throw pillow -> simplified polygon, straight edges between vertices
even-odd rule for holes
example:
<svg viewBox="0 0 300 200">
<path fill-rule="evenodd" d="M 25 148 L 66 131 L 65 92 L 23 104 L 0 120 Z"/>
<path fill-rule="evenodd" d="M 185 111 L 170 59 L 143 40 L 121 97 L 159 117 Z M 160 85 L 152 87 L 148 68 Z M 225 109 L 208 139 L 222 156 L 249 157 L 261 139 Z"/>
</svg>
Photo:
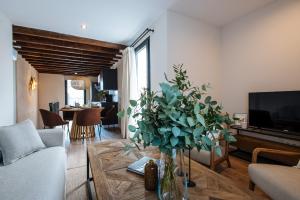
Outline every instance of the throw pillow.
<svg viewBox="0 0 300 200">
<path fill-rule="evenodd" d="M 0 127 L 0 148 L 2 152 L 3 162 L 4 166 L 10 164 L 16 161 L 21 158 L 41 149 L 46 148 L 42 141 L 38 133 L 31 120 L 27 120 L 12 126 Z"/>
</svg>

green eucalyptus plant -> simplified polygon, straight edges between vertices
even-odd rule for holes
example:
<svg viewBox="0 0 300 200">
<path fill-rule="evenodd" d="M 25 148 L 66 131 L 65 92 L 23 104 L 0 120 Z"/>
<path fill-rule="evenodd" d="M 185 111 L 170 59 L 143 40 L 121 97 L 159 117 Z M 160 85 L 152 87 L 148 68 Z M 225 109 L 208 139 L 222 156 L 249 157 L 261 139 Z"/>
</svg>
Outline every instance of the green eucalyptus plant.
<svg viewBox="0 0 300 200">
<path fill-rule="evenodd" d="M 229 142 L 235 141 L 235 137 L 231 136 L 226 127 L 232 123 L 228 114 L 223 114 L 221 105 L 207 94 L 207 89 L 211 86 L 207 85 L 203 85 L 200 87 L 193 87 L 188 79 L 187 73 L 181 65 L 173 67 L 175 74 L 175 78 L 171 80 L 166 79 L 166 82 L 160 84 L 161 92 L 154 92 L 145 89 L 138 100 L 130 100 L 130 106 L 125 110 L 118 113 L 118 117 L 124 117 L 126 114 L 134 119 L 134 123 L 128 126 L 129 131 L 133 133 L 130 139 L 135 143 L 142 143 L 144 147 L 151 146 L 157 146 L 161 152 L 171 155 L 172 149 L 188 149 L 196 147 L 199 151 L 201 149 L 210 150 L 215 147 L 215 152 L 221 156 L 221 148 L 217 145 L 217 141 L 214 137 L 214 133 L 219 132 L 223 135 L 225 140 Z"/>
</svg>

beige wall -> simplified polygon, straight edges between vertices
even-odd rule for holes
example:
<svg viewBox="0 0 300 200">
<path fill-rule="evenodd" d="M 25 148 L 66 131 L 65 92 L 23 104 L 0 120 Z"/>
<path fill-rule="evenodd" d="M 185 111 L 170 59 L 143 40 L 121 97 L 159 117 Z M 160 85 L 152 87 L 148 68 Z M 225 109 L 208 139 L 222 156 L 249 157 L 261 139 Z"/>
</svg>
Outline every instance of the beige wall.
<svg viewBox="0 0 300 200">
<path fill-rule="evenodd" d="M 38 86 L 39 88 L 38 92 L 39 104 L 39 109 L 45 109 L 49 110 L 49 103 L 58 101 L 60 106 L 60 107 L 64 107 L 65 103 L 65 97 L 64 80 L 64 75 L 48 74 L 40 73 L 39 76 Z M 40 114 L 39 116 L 39 128 L 43 127 L 43 123 L 42 122 Z"/>
<path fill-rule="evenodd" d="M 247 112 L 248 108 L 248 92 L 269 91 L 300 90 L 300 1 L 279 1 L 278 2 L 262 9 L 225 27 L 222 31 L 222 75 L 221 79 L 222 83 L 222 98 L 225 110 L 232 113 L 237 112 Z"/>
<path fill-rule="evenodd" d="M 68 76 L 53 74 L 48 74 L 40 73 L 39 76 L 39 94 L 38 92 L 39 100 L 39 109 L 45 109 L 49 110 L 49 103 L 58 101 L 60 106 L 60 108 L 65 106 L 65 80 L 71 80 L 76 78 L 77 79 L 84 80 L 86 85 L 87 91 L 86 95 L 88 100 L 90 99 L 90 95 L 91 81 L 96 82 L 97 82 L 97 77 L 88 77 L 72 76 Z M 43 127 L 43 123 L 39 114 L 39 127 Z"/>
<path fill-rule="evenodd" d="M 13 55 L 12 38 L 12 25 L 9 19 L 5 15 L 0 12 L 0 89 L 1 93 L 0 104 L 0 126 L 10 125 L 15 123 L 15 88 L 14 90 L 15 85 L 14 68 L 12 56 Z"/>
<path fill-rule="evenodd" d="M 17 56 L 16 67 L 16 114 L 16 119 L 18 123 L 27 119 L 31 119 L 36 126 L 38 125 L 38 87 L 34 90 L 29 90 L 29 82 L 31 77 L 35 78 L 37 82 L 38 80 L 38 72 L 24 59 L 19 55 Z"/>
</svg>

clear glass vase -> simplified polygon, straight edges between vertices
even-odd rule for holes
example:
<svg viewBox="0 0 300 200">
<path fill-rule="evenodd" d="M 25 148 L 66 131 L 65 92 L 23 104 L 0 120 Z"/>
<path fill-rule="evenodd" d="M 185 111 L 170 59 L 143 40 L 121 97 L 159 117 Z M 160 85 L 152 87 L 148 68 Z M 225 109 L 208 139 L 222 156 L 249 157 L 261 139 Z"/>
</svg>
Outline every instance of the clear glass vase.
<svg viewBox="0 0 300 200">
<path fill-rule="evenodd" d="M 180 194 L 176 181 L 177 176 L 176 173 L 176 151 L 171 151 L 167 153 L 161 153 L 160 164 L 160 182 L 159 195 L 159 199 L 166 200 L 178 200 L 182 198 L 180 198 Z"/>
</svg>

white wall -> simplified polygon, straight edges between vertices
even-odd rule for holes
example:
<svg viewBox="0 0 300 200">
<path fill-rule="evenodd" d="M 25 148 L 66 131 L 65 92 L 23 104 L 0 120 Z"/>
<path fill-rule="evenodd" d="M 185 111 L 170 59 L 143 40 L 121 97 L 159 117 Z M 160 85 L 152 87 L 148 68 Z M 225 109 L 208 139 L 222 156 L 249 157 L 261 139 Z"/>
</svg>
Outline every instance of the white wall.
<svg viewBox="0 0 300 200">
<path fill-rule="evenodd" d="M 222 98 L 225 109 L 231 113 L 238 112 L 247 112 L 248 108 L 248 92 L 269 91 L 300 90 L 300 1 L 281 1 L 276 3 L 255 12 L 225 27 L 222 31 L 222 75 L 221 79 L 222 83 Z"/>
<path fill-rule="evenodd" d="M 16 67 L 16 91 L 17 89 L 16 95 L 17 99 L 16 100 L 16 121 L 19 122 L 23 121 L 27 119 L 31 119 L 35 125 L 36 126 L 38 126 L 38 117 L 39 113 L 38 108 L 38 86 L 37 88 L 33 90 L 29 90 L 29 84 L 31 77 L 35 78 L 37 82 L 38 80 L 38 72 L 24 59 L 19 55 L 17 56 Z"/>
<path fill-rule="evenodd" d="M 12 56 L 13 51 L 12 42 L 12 24 L 6 16 L 0 12 L 0 69 L 0 89 L 1 93 L 0 104 L 0 126 L 9 125 L 15 123 L 15 93 L 14 86 L 15 82 L 14 77 L 13 61 Z"/>
<path fill-rule="evenodd" d="M 207 83 L 211 84 L 212 88 L 208 93 L 218 100 L 220 99 L 220 40 L 220 32 L 219 28 L 189 17 L 187 17 L 177 13 L 169 11 L 168 13 L 167 36 L 167 65 L 170 73 L 173 65 L 183 64 L 193 85 L 198 86 Z"/>
<path fill-rule="evenodd" d="M 154 33 L 151 34 L 150 41 L 150 53 L 151 75 L 150 73 L 151 79 L 151 89 L 154 90 L 158 90 L 159 88 L 159 83 L 160 83 L 164 81 L 164 73 L 168 72 L 167 57 L 167 13 L 164 13 L 150 28 L 154 29 Z"/>
<path fill-rule="evenodd" d="M 215 98 L 220 99 L 220 31 L 217 27 L 207 24 L 195 19 L 171 11 L 169 11 L 162 16 L 152 27 L 155 31 L 151 36 L 150 44 L 151 54 L 151 83 L 152 89 L 157 90 L 159 83 L 165 81 L 164 74 L 165 72 L 172 79 L 172 65 L 184 64 L 185 69 L 187 69 L 191 82 L 196 86 L 200 86 L 205 83 L 211 83 L 212 87 L 210 94 Z"/>
</svg>

